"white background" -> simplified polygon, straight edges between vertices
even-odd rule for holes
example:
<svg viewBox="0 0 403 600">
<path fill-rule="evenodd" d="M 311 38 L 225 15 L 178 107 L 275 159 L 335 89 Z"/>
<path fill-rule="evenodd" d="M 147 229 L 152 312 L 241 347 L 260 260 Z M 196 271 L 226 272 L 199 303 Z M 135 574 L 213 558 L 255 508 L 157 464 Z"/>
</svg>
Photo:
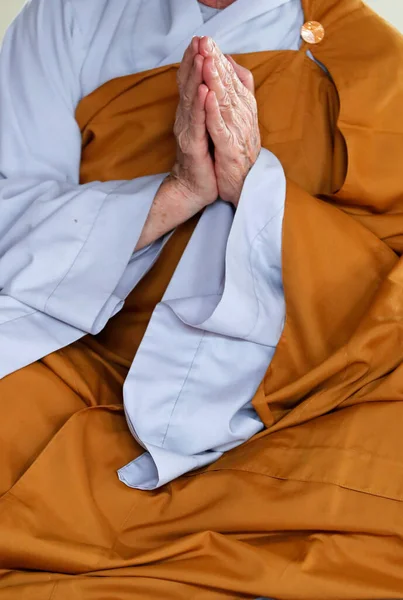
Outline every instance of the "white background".
<svg viewBox="0 0 403 600">
<path fill-rule="evenodd" d="M 373 9 L 378 11 L 383 17 L 387 19 L 403 32 L 403 0 L 367 0 L 367 2 Z M 1 39 L 8 25 L 18 12 L 24 3 L 24 0 L 0 0 L 0 39 Z"/>
</svg>

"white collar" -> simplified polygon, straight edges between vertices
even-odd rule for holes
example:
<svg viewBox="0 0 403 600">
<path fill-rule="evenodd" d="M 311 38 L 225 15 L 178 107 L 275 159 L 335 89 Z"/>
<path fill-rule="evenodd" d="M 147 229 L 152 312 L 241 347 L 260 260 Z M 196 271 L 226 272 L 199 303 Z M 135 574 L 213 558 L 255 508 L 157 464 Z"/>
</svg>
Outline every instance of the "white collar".
<svg viewBox="0 0 403 600">
<path fill-rule="evenodd" d="M 189 36 L 195 35 L 212 37 L 220 44 L 220 36 L 228 30 L 240 25 L 248 20 L 275 9 L 292 0 L 237 0 L 225 9 L 218 12 L 215 16 L 204 24 L 198 0 L 166 0 L 170 5 L 173 12 L 184 14 L 191 26 L 191 31 L 183 31 L 184 36 L 180 43 L 174 49 L 158 66 L 166 65 L 180 62 L 187 47 L 190 41 Z"/>
</svg>

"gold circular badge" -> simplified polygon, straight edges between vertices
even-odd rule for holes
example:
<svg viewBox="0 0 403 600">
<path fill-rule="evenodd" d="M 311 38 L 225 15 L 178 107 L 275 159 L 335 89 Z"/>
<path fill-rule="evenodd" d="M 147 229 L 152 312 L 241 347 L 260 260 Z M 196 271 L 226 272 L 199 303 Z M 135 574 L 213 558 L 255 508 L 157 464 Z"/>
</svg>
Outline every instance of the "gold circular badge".
<svg viewBox="0 0 403 600">
<path fill-rule="evenodd" d="M 313 44 L 318 44 L 323 40 L 325 36 L 325 32 L 324 28 L 321 23 L 314 21 L 310 21 L 305 23 L 302 27 L 301 32 L 301 36 L 306 43 Z"/>
</svg>

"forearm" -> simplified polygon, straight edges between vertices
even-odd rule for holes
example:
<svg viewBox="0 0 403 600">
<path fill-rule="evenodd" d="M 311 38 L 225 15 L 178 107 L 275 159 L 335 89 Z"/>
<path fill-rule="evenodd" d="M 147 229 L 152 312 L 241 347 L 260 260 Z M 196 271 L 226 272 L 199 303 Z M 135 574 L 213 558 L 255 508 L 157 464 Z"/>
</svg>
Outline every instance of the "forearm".
<svg viewBox="0 0 403 600">
<path fill-rule="evenodd" d="M 98 182 L 82 185 L 53 181 L 38 181 L 34 179 L 16 178 L 0 180 L 0 296 L 8 296 L 35 310 L 39 311 L 88 333 L 97 333 L 122 304 L 123 297 L 115 291 L 125 273 L 164 175 L 140 178 L 130 181 Z M 151 251 L 136 262 L 137 274 L 131 275 L 133 281 L 139 281 L 147 268 L 147 256 L 151 259 Z"/>
<path fill-rule="evenodd" d="M 178 180 L 171 176 L 164 180 L 157 193 L 135 249 L 135 251 L 141 250 L 178 226 L 187 221 L 204 208 L 203 202 L 190 193 Z"/>
</svg>

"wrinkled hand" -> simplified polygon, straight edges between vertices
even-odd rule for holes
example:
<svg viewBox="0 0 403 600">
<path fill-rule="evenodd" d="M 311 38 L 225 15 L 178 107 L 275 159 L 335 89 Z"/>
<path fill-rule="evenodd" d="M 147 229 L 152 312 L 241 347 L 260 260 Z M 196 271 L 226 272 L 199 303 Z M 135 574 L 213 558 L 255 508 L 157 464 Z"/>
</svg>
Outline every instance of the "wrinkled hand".
<svg viewBox="0 0 403 600">
<path fill-rule="evenodd" d="M 180 96 L 180 101 L 177 111 L 174 132 L 177 142 L 177 159 L 170 177 L 175 179 L 189 201 L 200 205 L 200 209 L 217 200 L 218 190 L 213 160 L 209 150 L 209 139 L 206 126 L 206 118 L 205 103 L 209 91 L 203 80 L 204 57 L 199 54 L 199 38 L 195 37 L 186 51 L 178 72 L 177 79 Z"/>
<path fill-rule="evenodd" d="M 214 157 L 219 197 L 237 207 L 246 177 L 258 158 L 261 148 L 261 141 L 258 122 L 257 104 L 254 93 L 254 81 L 252 73 L 239 65 L 230 56 L 224 56 L 213 40 L 205 37 L 200 39 L 199 49 L 200 55 L 204 57 L 203 70 L 203 79 L 209 90 L 205 98 L 206 126 L 214 145 L 215 150 Z"/>
</svg>

